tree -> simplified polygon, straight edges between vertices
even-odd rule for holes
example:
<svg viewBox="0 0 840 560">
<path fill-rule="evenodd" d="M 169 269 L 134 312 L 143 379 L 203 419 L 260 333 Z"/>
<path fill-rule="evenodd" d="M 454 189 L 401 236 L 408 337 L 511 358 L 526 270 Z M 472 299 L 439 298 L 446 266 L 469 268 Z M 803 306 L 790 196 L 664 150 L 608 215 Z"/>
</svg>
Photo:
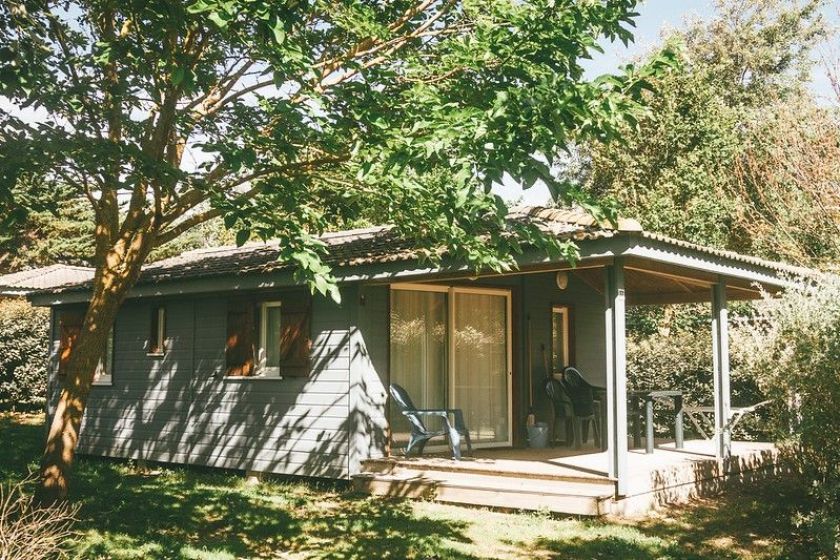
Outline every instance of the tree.
<svg viewBox="0 0 840 560">
<path fill-rule="evenodd" d="M 651 110 L 634 129 L 628 128 L 624 143 L 585 145 L 587 167 L 576 179 L 597 196 L 616 198 L 620 211 L 638 218 L 646 228 L 701 243 L 809 265 L 824 265 L 839 257 L 837 202 L 840 191 L 840 128 L 836 111 L 819 105 L 807 88 L 813 61 L 813 49 L 827 31 L 820 15 L 821 0 L 726 0 L 717 2 L 717 14 L 710 22 L 696 21 L 664 37 L 664 44 L 679 53 L 675 70 L 654 80 L 657 95 L 651 98 Z"/>
<path fill-rule="evenodd" d="M 165 245 L 209 219 L 222 218 L 241 244 L 252 237 L 281 239 L 282 256 L 315 291 L 339 297 L 316 234 L 372 211 L 384 218 L 434 260 L 441 252 L 479 268 L 508 269 L 522 242 L 571 257 L 575 247 L 544 238 L 528 225 L 512 229 L 504 222 L 505 204 L 488 190 L 506 172 L 528 186 L 539 180 L 555 183 L 549 168 L 559 150 L 574 138 L 611 139 L 627 116 L 637 112 L 650 68 L 629 68 L 623 75 L 585 82 L 579 63 L 602 37 L 629 41 L 635 0 L 399 0 L 392 2 L 228 0 L 155 1 L 141 0 L 31 0 L 0 5 L 0 92 L 22 109 L 33 108 L 47 117 L 29 123 L 19 112 L 1 116 L 0 204 L 17 211 L 22 200 L 14 186 L 42 189 L 61 182 L 89 203 L 95 217 L 93 262 L 96 268 L 92 294 L 48 436 L 42 467 L 42 495 L 46 500 L 65 495 L 80 422 L 96 366 L 119 307 L 153 249 Z"/>
<path fill-rule="evenodd" d="M 69 200 L 58 206 L 26 211 L 4 235 L 0 235 L 0 268 L 3 272 L 14 271 L 29 267 L 46 266 L 57 262 L 83 266 L 89 265 L 93 255 L 93 236 L 94 224 L 93 213 L 87 201 L 79 200 Z"/>
<path fill-rule="evenodd" d="M 840 197 L 840 123 L 836 109 L 819 104 L 808 88 L 815 46 L 828 31 L 819 15 L 824 2 L 785 0 L 718 0 L 715 15 L 707 20 L 695 20 L 664 36 L 661 44 L 677 52 L 677 63 L 671 71 L 652 80 L 657 94 L 650 99 L 651 109 L 636 126 L 627 129 L 622 143 L 584 145 L 576 167 L 567 166 L 567 175 L 596 196 L 615 199 L 619 213 L 638 218 L 646 229 L 703 244 L 810 266 L 835 267 L 840 257 L 838 201 Z M 628 316 L 630 384 L 648 382 L 662 358 L 662 345 L 670 346 L 669 367 L 657 374 L 666 386 L 690 378 L 699 370 L 708 370 L 711 362 L 697 362 L 710 354 L 708 305 L 650 306 L 631 309 Z M 746 352 L 732 330 L 733 375 L 747 403 L 765 400 L 752 372 L 743 369 L 743 361 L 734 358 Z M 745 320 L 758 312 L 752 304 L 742 303 L 730 307 L 730 318 Z M 708 384 L 701 386 L 708 400 Z"/>
<path fill-rule="evenodd" d="M 49 312 L 43 309 L 34 308 L 26 302 L 15 298 L 0 299 L 0 369 L 0 410 L 44 410 L 49 356 L 49 351 L 45 342 L 49 335 Z"/>
</svg>

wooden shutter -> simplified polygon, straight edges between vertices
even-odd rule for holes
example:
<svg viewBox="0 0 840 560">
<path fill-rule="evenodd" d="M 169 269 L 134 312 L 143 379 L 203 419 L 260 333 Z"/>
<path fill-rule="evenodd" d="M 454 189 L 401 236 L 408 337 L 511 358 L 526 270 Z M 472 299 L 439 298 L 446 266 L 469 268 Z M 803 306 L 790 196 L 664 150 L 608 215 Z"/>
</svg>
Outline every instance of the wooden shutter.
<svg viewBox="0 0 840 560">
<path fill-rule="evenodd" d="M 229 301 L 227 317 L 226 366 L 226 376 L 250 376 L 254 374 L 255 366 L 255 342 L 256 338 L 255 327 L 255 305 L 253 300 L 243 299 Z"/>
<path fill-rule="evenodd" d="M 67 368 L 74 346 L 82 328 L 84 317 L 84 313 L 79 311 L 59 311 L 59 334 L 60 340 L 59 349 L 58 372 L 59 376 L 66 376 L 67 372 Z"/>
<path fill-rule="evenodd" d="M 279 362 L 280 375 L 286 377 L 293 377 L 308 376 L 310 372 L 311 328 L 311 305 L 309 293 L 297 293 L 293 295 L 284 296 L 281 301 L 280 364 Z"/>
</svg>

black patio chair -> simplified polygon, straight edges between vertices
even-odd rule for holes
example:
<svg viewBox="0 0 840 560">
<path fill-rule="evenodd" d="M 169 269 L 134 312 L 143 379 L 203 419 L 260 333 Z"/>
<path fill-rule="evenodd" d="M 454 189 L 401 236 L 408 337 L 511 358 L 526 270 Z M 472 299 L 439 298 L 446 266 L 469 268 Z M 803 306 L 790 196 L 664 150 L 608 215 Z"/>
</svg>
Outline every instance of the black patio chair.
<svg viewBox="0 0 840 560">
<path fill-rule="evenodd" d="M 556 429 L 558 419 L 563 419 L 565 431 L 564 445 L 572 444 L 575 449 L 580 449 L 589 439 L 589 427 L 592 426 L 593 441 L 596 447 L 601 448 L 601 410 L 600 401 L 595 398 L 595 388 L 586 381 L 576 368 L 565 368 L 562 381 L 550 376 L 546 381 L 546 392 L 554 410 L 554 423 L 552 427 Z"/>
<path fill-rule="evenodd" d="M 545 383 L 545 391 L 552 406 L 553 414 L 553 420 L 550 427 L 551 445 L 567 445 L 573 444 L 573 424 L 575 421 L 572 403 L 563 385 L 563 382 L 553 377 L 547 377 Z M 557 429 L 558 423 L 561 423 L 563 430 L 563 438 L 562 440 L 557 437 Z"/>
<path fill-rule="evenodd" d="M 571 402 L 575 420 L 573 425 L 574 435 L 574 445 L 577 450 L 589 439 L 589 429 L 591 424 L 594 445 L 598 448 L 602 447 L 601 421 L 602 411 L 600 399 L 596 398 L 597 388 L 588 383 L 577 369 L 573 367 L 568 367 L 564 370 L 563 379 L 563 386 L 566 391 Z"/>
<path fill-rule="evenodd" d="M 436 437 L 444 437 L 448 439 L 453 459 L 461 460 L 460 444 L 462 435 L 466 444 L 468 455 L 472 456 L 472 450 L 470 436 L 463 419 L 463 413 L 461 409 L 417 409 L 406 390 L 398 384 L 390 384 L 390 394 L 410 424 L 411 430 L 410 440 L 405 450 L 407 456 L 416 451 L 418 456 L 422 455 L 424 447 L 429 440 Z M 422 419 L 423 416 L 440 417 L 443 421 L 445 429 L 437 431 L 428 430 Z"/>
</svg>

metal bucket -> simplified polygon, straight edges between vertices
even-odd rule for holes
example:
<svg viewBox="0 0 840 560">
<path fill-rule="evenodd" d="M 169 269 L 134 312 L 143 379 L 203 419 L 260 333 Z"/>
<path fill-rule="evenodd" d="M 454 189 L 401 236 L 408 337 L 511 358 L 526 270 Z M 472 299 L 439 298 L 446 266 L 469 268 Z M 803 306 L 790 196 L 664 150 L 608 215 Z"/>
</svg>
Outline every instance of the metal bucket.
<svg viewBox="0 0 840 560">
<path fill-rule="evenodd" d="M 532 426 L 527 426 L 527 436 L 528 446 L 532 448 L 543 448 L 547 447 L 549 434 L 548 424 L 544 422 L 538 422 Z"/>
</svg>

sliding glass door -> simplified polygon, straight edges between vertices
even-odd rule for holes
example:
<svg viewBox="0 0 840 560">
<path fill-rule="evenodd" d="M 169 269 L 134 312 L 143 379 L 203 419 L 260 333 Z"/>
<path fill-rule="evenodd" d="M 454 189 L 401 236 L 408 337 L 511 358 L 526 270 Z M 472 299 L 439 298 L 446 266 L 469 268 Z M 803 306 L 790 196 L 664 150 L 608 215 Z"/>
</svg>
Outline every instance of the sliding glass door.
<svg viewBox="0 0 840 560">
<path fill-rule="evenodd" d="M 511 441 L 510 293 L 506 290 L 473 288 L 456 288 L 422 285 L 400 285 L 392 287 L 391 306 L 391 381 L 405 387 L 418 408 L 462 408 L 474 444 L 480 446 L 509 445 Z M 396 446 L 404 445 L 408 434 L 408 426 L 401 414 L 392 407 L 390 414 L 393 440 Z M 433 423 L 429 429 L 439 427 Z"/>
<path fill-rule="evenodd" d="M 450 401 L 453 407 L 463 409 L 466 423 L 471 432 L 472 441 L 487 443 L 509 443 L 509 422 L 508 297 L 507 293 L 473 292 L 454 290 L 452 307 L 453 315 L 453 338 L 450 377 Z"/>
<path fill-rule="evenodd" d="M 445 408 L 446 404 L 446 376 L 448 368 L 447 313 L 447 292 L 393 290 L 391 297 L 390 343 L 390 369 L 392 373 L 392 382 L 403 386 L 419 409 Z M 407 443 L 410 431 L 408 423 L 392 401 L 390 414 L 392 437 L 395 445 L 404 447 Z M 440 428 L 441 421 L 431 417 L 426 423 L 428 428 L 436 430 Z"/>
</svg>

